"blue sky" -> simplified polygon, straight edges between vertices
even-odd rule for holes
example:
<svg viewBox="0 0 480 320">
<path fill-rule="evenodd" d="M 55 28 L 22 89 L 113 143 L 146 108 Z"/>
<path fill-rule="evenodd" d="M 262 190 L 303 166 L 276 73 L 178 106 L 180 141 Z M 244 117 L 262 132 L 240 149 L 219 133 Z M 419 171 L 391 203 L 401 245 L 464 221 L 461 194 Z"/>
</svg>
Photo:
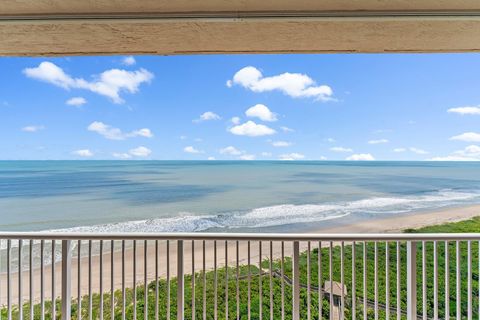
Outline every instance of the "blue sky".
<svg viewBox="0 0 480 320">
<path fill-rule="evenodd" d="M 333 54 L 329 55 L 221 55 L 199 56 L 119 56 L 52 58 L 1 58 L 0 117 L 0 159 L 216 159 L 361 160 L 480 160 L 480 68 L 480 54 Z"/>
</svg>

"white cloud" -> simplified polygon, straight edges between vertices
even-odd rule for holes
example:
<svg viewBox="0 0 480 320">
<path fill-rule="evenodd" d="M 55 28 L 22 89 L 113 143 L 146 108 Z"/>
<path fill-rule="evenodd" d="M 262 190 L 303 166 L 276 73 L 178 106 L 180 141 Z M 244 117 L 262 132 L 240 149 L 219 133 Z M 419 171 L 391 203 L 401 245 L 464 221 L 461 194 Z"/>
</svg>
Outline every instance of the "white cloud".
<svg viewBox="0 0 480 320">
<path fill-rule="evenodd" d="M 372 155 L 368 153 L 369 154 L 354 154 L 346 158 L 345 160 L 352 161 L 372 161 L 376 159 L 372 156 Z"/>
<path fill-rule="evenodd" d="M 150 129 L 146 128 L 141 129 L 133 131 L 128 133 L 124 133 L 119 129 L 103 123 L 96 121 L 87 126 L 87 130 L 98 133 L 107 139 L 114 140 L 124 140 L 128 138 L 137 137 L 141 137 L 152 138 L 153 134 Z"/>
<path fill-rule="evenodd" d="M 443 157 L 435 157 L 427 160 L 436 161 L 480 161 L 480 146 L 475 145 L 471 145 L 466 147 L 462 150 L 459 150 L 454 152 L 450 155 Z"/>
<path fill-rule="evenodd" d="M 214 120 L 220 120 L 221 118 L 219 115 L 213 112 L 209 111 L 206 112 L 205 112 L 197 119 L 193 120 L 193 122 L 198 122 Z"/>
<path fill-rule="evenodd" d="M 243 155 L 242 155 L 238 158 L 241 160 L 255 160 L 256 156 L 255 158 L 255 155 L 249 154 L 245 154 Z"/>
<path fill-rule="evenodd" d="M 130 154 L 126 153 L 113 153 L 112 156 L 116 158 L 123 159 L 130 159 L 132 156 Z"/>
<path fill-rule="evenodd" d="M 260 124 L 256 124 L 255 122 L 251 121 L 247 121 L 246 123 L 232 127 L 229 130 L 232 134 L 246 136 L 255 137 L 259 136 L 272 135 L 276 133 L 277 132 L 273 129 L 267 126 Z"/>
<path fill-rule="evenodd" d="M 236 148 L 232 146 L 229 146 L 219 150 L 220 155 L 221 154 L 234 155 L 234 156 L 243 154 L 244 152 L 245 151 L 241 151 Z"/>
<path fill-rule="evenodd" d="M 450 140 L 464 141 L 467 142 L 480 142 L 480 133 L 471 132 L 467 132 L 456 136 L 451 137 Z"/>
<path fill-rule="evenodd" d="M 283 141 L 274 141 L 270 144 L 272 144 L 272 146 L 277 147 L 288 147 L 292 145 L 292 143 L 291 142 Z"/>
<path fill-rule="evenodd" d="M 238 117 L 232 117 L 230 121 L 235 125 L 238 125 L 241 121 L 242 120 Z"/>
<path fill-rule="evenodd" d="M 93 152 L 88 149 L 81 149 L 79 150 L 73 151 L 72 154 L 75 155 L 82 157 L 92 157 L 94 155 Z"/>
<path fill-rule="evenodd" d="M 186 140 L 187 138 L 187 136 L 183 135 L 179 137 L 181 140 Z"/>
<path fill-rule="evenodd" d="M 148 83 L 153 79 L 154 75 L 143 68 L 135 71 L 128 71 L 120 69 L 113 69 L 107 70 L 94 77 L 94 80 L 90 81 L 80 78 L 75 78 L 64 72 L 63 69 L 48 61 L 44 61 L 38 65 L 38 67 L 24 69 L 23 72 L 27 77 L 52 84 L 67 90 L 72 89 L 84 89 L 108 97 L 115 103 L 124 103 L 124 100 L 121 98 L 120 93 L 127 92 L 132 94 L 138 92 L 139 86 L 143 83 Z"/>
<path fill-rule="evenodd" d="M 476 106 L 466 106 L 464 107 L 460 107 L 452 108 L 448 109 L 448 112 L 451 113 L 455 113 L 463 115 L 480 115 L 480 107 Z"/>
<path fill-rule="evenodd" d="M 380 139 L 376 140 L 372 140 L 368 141 L 368 144 L 384 144 L 389 142 L 389 140 L 385 139 Z"/>
<path fill-rule="evenodd" d="M 305 74 L 295 73 L 284 73 L 274 76 L 268 77 L 264 77 L 260 70 L 252 66 L 247 66 L 236 72 L 232 80 L 227 81 L 227 86 L 230 87 L 236 84 L 255 92 L 281 91 L 283 93 L 294 98 L 306 98 L 310 97 L 322 101 L 333 100 L 333 91 L 328 85 L 316 85 L 315 81 Z"/>
<path fill-rule="evenodd" d="M 136 63 L 136 61 L 134 57 L 132 56 L 126 56 L 128 57 L 124 57 L 122 61 L 122 64 L 129 66 L 135 65 Z"/>
<path fill-rule="evenodd" d="M 85 98 L 81 97 L 73 97 L 66 101 L 67 106 L 68 105 L 75 106 L 75 107 L 79 107 L 87 103 L 87 100 Z"/>
<path fill-rule="evenodd" d="M 189 153 L 196 154 L 203 153 L 203 151 L 197 149 L 192 146 L 186 146 L 183 150 L 184 152 Z"/>
<path fill-rule="evenodd" d="M 287 133 L 294 132 L 295 130 L 285 126 L 281 126 L 280 128 L 283 132 Z"/>
<path fill-rule="evenodd" d="M 26 126 L 20 129 L 23 131 L 26 132 L 36 132 L 44 129 L 46 128 L 42 125 L 29 125 L 31 126 Z"/>
<path fill-rule="evenodd" d="M 302 154 L 298 153 L 291 153 L 287 154 L 283 154 L 279 156 L 279 159 L 282 160 L 300 160 L 305 158 L 306 157 Z"/>
<path fill-rule="evenodd" d="M 320 160 L 324 160 L 322 161 L 327 160 L 327 157 L 323 156 L 322 156 L 321 156 L 317 159 Z"/>
<path fill-rule="evenodd" d="M 350 148 L 340 147 L 333 147 L 329 149 L 331 150 L 329 151 L 337 152 L 339 152 L 350 153 L 354 151 Z"/>
<path fill-rule="evenodd" d="M 129 154 L 133 156 L 140 157 L 148 157 L 152 152 L 151 150 L 143 146 L 139 146 L 139 147 L 132 149 L 129 150 Z"/>
<path fill-rule="evenodd" d="M 216 158 L 212 156 L 211 156 L 206 159 L 208 160 L 216 160 Z"/>
<path fill-rule="evenodd" d="M 333 143 L 337 141 L 333 138 L 326 138 L 325 141 L 331 143 Z"/>
<path fill-rule="evenodd" d="M 262 151 L 261 156 L 266 157 L 271 157 L 272 155 L 272 153 L 268 152 L 263 152 Z"/>
<path fill-rule="evenodd" d="M 397 148 L 393 149 L 393 152 L 399 153 L 404 152 L 408 151 L 407 150 L 406 148 Z"/>
<path fill-rule="evenodd" d="M 421 155 L 424 155 L 429 153 L 429 152 L 422 149 L 417 148 L 413 147 L 410 147 L 409 150 L 414 153 Z"/>
<path fill-rule="evenodd" d="M 276 114 L 271 111 L 268 107 L 262 104 L 255 104 L 257 105 L 253 106 L 246 110 L 245 114 L 249 117 L 255 117 L 260 119 L 264 121 L 273 122 L 278 120 Z"/>
</svg>

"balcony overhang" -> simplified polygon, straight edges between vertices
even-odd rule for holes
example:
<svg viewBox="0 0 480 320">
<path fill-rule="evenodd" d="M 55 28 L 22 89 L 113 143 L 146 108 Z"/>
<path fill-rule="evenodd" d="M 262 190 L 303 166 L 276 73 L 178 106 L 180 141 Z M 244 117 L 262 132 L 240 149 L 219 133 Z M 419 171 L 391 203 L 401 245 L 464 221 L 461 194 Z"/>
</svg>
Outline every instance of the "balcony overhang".
<svg viewBox="0 0 480 320">
<path fill-rule="evenodd" d="M 4 0 L 0 5 L 0 56 L 48 56 L 114 54 L 201 54 L 224 53 L 319 53 L 342 52 L 473 52 L 480 51 L 480 2 L 476 0 L 387 0 L 263 0 L 205 0 L 201 1 L 181 0 L 125 0 L 121 1 L 105 0 L 21 0 Z"/>
</svg>

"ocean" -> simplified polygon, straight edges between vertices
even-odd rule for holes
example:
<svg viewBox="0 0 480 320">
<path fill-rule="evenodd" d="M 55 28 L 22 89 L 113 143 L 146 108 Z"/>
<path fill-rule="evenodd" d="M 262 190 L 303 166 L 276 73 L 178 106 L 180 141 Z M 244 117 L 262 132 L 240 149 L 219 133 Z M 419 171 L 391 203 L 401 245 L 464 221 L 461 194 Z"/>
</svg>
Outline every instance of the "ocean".
<svg viewBox="0 0 480 320">
<path fill-rule="evenodd" d="M 480 203 L 480 162 L 413 162 L 281 161 L 0 161 L 0 230 L 5 231 L 168 232 L 297 232 L 374 219 L 412 212 L 467 205 Z"/>
</svg>

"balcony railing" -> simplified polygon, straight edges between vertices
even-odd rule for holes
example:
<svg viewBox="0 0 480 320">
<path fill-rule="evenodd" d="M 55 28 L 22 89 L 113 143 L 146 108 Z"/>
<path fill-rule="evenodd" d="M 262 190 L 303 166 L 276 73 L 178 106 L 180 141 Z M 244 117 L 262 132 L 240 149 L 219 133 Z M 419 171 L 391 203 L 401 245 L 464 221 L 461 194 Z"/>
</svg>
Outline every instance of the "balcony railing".
<svg viewBox="0 0 480 320">
<path fill-rule="evenodd" d="M 470 319 L 479 317 L 480 234 L 224 234 L 220 233 L 106 234 L 53 233 L 1 233 L 0 274 L 0 316 L 5 319 L 165 319 L 365 319 Z"/>
</svg>

